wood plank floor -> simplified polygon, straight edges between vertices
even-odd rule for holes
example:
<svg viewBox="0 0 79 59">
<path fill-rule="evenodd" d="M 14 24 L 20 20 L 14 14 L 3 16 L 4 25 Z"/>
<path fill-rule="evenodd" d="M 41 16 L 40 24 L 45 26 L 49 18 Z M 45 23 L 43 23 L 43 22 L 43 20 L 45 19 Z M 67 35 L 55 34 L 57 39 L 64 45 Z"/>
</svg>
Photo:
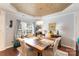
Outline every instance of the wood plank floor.
<svg viewBox="0 0 79 59">
<path fill-rule="evenodd" d="M 0 51 L 0 56 L 14 56 L 18 55 L 18 51 L 14 48 L 9 48 L 3 51 Z"/>
<path fill-rule="evenodd" d="M 14 48 L 9 48 L 3 51 L 0 51 L 0 56 L 17 56 L 18 55 L 18 51 Z M 75 51 L 72 49 L 64 47 L 59 47 L 58 49 L 62 50 L 63 51 L 68 52 L 68 55 L 71 56 L 76 56 L 76 51 Z"/>
<path fill-rule="evenodd" d="M 76 56 L 76 51 L 70 48 L 64 47 L 63 46 L 58 48 L 63 51 L 68 52 L 68 55 L 71 56 Z"/>
<path fill-rule="evenodd" d="M 79 51 L 76 50 L 76 56 L 79 56 Z"/>
</svg>

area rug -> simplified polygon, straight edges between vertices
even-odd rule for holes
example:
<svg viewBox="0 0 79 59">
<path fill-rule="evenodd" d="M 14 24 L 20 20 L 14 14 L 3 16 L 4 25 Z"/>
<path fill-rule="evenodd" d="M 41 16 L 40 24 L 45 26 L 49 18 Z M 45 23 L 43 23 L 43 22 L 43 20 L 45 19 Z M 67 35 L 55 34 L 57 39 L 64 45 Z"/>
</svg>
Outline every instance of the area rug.
<svg viewBox="0 0 79 59">
<path fill-rule="evenodd" d="M 55 56 L 68 56 L 68 52 L 60 51 L 62 50 L 57 50 Z"/>
</svg>

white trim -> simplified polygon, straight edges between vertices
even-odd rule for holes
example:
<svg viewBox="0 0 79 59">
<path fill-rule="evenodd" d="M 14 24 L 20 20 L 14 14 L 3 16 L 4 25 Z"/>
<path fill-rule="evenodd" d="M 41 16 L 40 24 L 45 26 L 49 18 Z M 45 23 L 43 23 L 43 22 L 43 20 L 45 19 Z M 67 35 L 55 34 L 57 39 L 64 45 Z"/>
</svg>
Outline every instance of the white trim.
<svg viewBox="0 0 79 59">
<path fill-rule="evenodd" d="M 76 50 L 76 46 L 74 49 L 73 47 L 62 44 L 60 45 L 66 47 L 73 49 L 74 50 Z"/>
<path fill-rule="evenodd" d="M 11 46 L 8 46 L 4 49 L 7 49 L 13 47 L 13 45 L 9 45 Z"/>
<path fill-rule="evenodd" d="M 1 51 L 6 50 L 3 48 L 1 49 L 0 50 Z"/>
<path fill-rule="evenodd" d="M 1 49 L 0 50 L 1 51 L 8 49 L 9 48 L 14 46 L 12 45 L 5 47 Z"/>
</svg>

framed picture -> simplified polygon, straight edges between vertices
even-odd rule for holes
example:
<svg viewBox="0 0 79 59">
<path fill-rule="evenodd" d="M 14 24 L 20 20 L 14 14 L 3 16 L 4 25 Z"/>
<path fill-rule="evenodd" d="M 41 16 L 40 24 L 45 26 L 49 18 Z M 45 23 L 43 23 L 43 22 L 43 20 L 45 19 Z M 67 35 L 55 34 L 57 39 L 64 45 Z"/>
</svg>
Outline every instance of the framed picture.
<svg viewBox="0 0 79 59">
<path fill-rule="evenodd" d="M 55 31 L 56 29 L 56 23 L 49 23 L 49 30 L 51 30 Z"/>
</svg>

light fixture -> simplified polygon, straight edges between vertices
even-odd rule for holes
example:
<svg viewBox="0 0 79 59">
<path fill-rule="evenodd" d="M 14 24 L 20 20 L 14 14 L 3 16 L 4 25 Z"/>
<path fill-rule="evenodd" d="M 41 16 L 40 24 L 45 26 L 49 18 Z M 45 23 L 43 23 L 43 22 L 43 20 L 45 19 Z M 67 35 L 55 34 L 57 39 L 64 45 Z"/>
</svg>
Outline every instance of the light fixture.
<svg viewBox="0 0 79 59">
<path fill-rule="evenodd" d="M 43 25 L 43 21 L 36 21 L 36 25 Z"/>
</svg>

